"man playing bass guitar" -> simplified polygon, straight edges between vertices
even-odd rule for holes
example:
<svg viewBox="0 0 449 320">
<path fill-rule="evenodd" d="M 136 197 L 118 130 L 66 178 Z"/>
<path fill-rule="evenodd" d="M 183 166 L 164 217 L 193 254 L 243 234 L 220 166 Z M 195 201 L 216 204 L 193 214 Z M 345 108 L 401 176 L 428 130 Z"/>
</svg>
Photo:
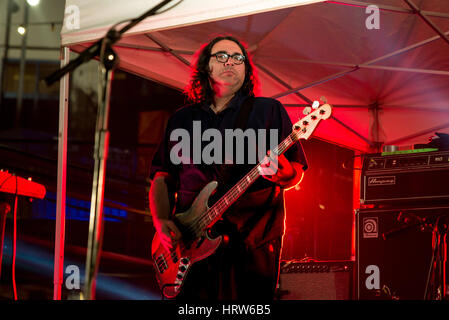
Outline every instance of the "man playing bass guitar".
<svg viewBox="0 0 449 320">
<path fill-rule="evenodd" d="M 255 96 L 257 81 L 253 64 L 244 45 L 233 36 L 219 36 L 201 47 L 197 53 L 197 58 L 186 94 L 193 103 L 178 110 L 168 121 L 164 137 L 153 159 L 150 172 L 152 182 L 149 194 L 150 207 L 156 232 L 158 250 L 165 252 L 154 256 L 159 274 L 170 268 L 167 261 L 174 262 L 177 268 L 172 276 L 183 280 L 172 284 L 164 284 L 162 289 L 176 286 L 167 296 L 179 299 L 204 300 L 245 300 L 252 299 L 269 300 L 274 298 L 279 272 L 279 265 L 284 227 L 283 189 L 293 186 L 299 182 L 308 164 L 299 140 L 295 142 L 281 155 L 269 151 L 272 144 L 269 137 L 277 137 L 276 145 L 291 133 L 292 124 L 286 111 L 280 102 L 274 99 Z M 251 152 L 268 155 L 258 171 L 263 178 L 251 184 L 238 200 L 224 197 L 233 201 L 218 221 L 208 228 L 210 237 L 222 237 L 211 252 L 202 251 L 202 240 L 187 245 L 186 234 L 191 230 L 196 235 L 197 228 L 192 227 L 201 219 L 196 217 L 184 219 L 189 222 L 184 225 L 175 217 L 176 213 L 184 212 L 191 207 L 201 190 L 212 181 L 218 181 L 218 187 L 208 201 L 209 207 L 235 184 L 240 191 L 239 180 L 255 166 L 249 162 Z M 242 145 L 234 145 L 228 150 L 224 145 L 230 129 L 235 133 L 252 132 L 260 141 L 251 144 L 247 138 Z M 224 151 L 216 149 L 211 153 L 207 153 L 207 144 L 219 132 Z M 180 150 L 179 136 L 172 132 L 186 133 L 190 140 L 184 149 Z M 243 145 L 245 155 L 243 163 L 236 160 Z M 203 158 L 208 154 L 221 161 L 210 162 Z M 190 257 L 183 257 L 182 251 L 193 253 Z M 194 143 L 199 143 L 202 148 L 195 150 Z M 261 139 L 260 131 L 267 133 Z M 194 250 L 198 250 L 197 258 Z"/>
</svg>

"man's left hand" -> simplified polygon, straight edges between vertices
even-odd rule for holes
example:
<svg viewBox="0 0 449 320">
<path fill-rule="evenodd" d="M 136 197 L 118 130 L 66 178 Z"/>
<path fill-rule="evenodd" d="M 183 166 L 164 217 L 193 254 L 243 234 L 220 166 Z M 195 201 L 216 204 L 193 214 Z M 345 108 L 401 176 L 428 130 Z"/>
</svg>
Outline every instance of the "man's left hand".
<svg viewBox="0 0 449 320">
<path fill-rule="evenodd" d="M 264 178 L 285 188 L 294 185 L 299 182 L 300 176 L 301 178 L 302 168 L 300 164 L 295 162 L 291 162 L 283 155 L 278 156 L 273 152 L 268 151 L 267 155 L 259 168 L 259 172 Z"/>
</svg>

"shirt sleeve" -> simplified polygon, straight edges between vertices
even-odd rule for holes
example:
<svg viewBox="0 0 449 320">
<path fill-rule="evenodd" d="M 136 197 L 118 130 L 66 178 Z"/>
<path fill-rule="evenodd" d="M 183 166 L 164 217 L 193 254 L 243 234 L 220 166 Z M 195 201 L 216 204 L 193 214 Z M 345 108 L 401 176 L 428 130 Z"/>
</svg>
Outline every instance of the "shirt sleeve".
<svg viewBox="0 0 449 320">
<path fill-rule="evenodd" d="M 291 134 L 293 125 L 287 112 L 285 108 L 279 101 L 275 100 L 276 102 L 276 112 L 275 119 L 277 119 L 279 124 L 281 134 L 280 135 L 280 141 L 283 141 L 287 136 Z M 285 157 L 290 161 L 294 161 L 300 163 L 303 167 L 304 172 L 308 167 L 307 159 L 302 146 L 300 140 L 298 140 L 284 153 Z"/>
</svg>

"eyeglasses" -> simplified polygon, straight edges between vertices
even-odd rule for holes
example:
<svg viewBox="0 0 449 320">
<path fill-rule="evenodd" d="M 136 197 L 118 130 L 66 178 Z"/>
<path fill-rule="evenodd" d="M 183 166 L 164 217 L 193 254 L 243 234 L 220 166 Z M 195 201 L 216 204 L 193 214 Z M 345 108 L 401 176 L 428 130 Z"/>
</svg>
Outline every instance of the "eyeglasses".
<svg viewBox="0 0 449 320">
<path fill-rule="evenodd" d="M 234 63 L 238 65 L 242 64 L 245 60 L 245 56 L 241 54 L 235 53 L 237 54 L 230 55 L 226 53 L 222 52 L 217 52 L 219 53 L 211 54 L 211 56 L 215 56 L 216 60 L 221 63 L 225 63 L 231 58 Z"/>
</svg>

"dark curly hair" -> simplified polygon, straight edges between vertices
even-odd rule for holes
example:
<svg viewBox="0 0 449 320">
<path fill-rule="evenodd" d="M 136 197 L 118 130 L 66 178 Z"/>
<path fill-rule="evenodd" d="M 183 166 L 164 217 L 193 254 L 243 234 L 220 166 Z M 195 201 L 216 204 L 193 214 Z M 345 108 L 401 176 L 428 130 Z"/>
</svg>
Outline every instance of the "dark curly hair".
<svg viewBox="0 0 449 320">
<path fill-rule="evenodd" d="M 255 96 L 258 89 L 258 81 L 255 68 L 245 46 L 236 38 L 230 35 L 222 35 L 216 37 L 206 44 L 202 45 L 200 49 L 196 52 L 195 56 L 197 56 L 196 62 L 192 69 L 191 78 L 189 83 L 184 92 L 189 100 L 194 103 L 205 102 L 213 102 L 214 92 L 209 81 L 209 60 L 211 56 L 211 48 L 218 42 L 224 40 L 229 40 L 235 42 L 240 48 L 245 58 L 245 79 L 239 91 L 246 95 Z"/>
</svg>

